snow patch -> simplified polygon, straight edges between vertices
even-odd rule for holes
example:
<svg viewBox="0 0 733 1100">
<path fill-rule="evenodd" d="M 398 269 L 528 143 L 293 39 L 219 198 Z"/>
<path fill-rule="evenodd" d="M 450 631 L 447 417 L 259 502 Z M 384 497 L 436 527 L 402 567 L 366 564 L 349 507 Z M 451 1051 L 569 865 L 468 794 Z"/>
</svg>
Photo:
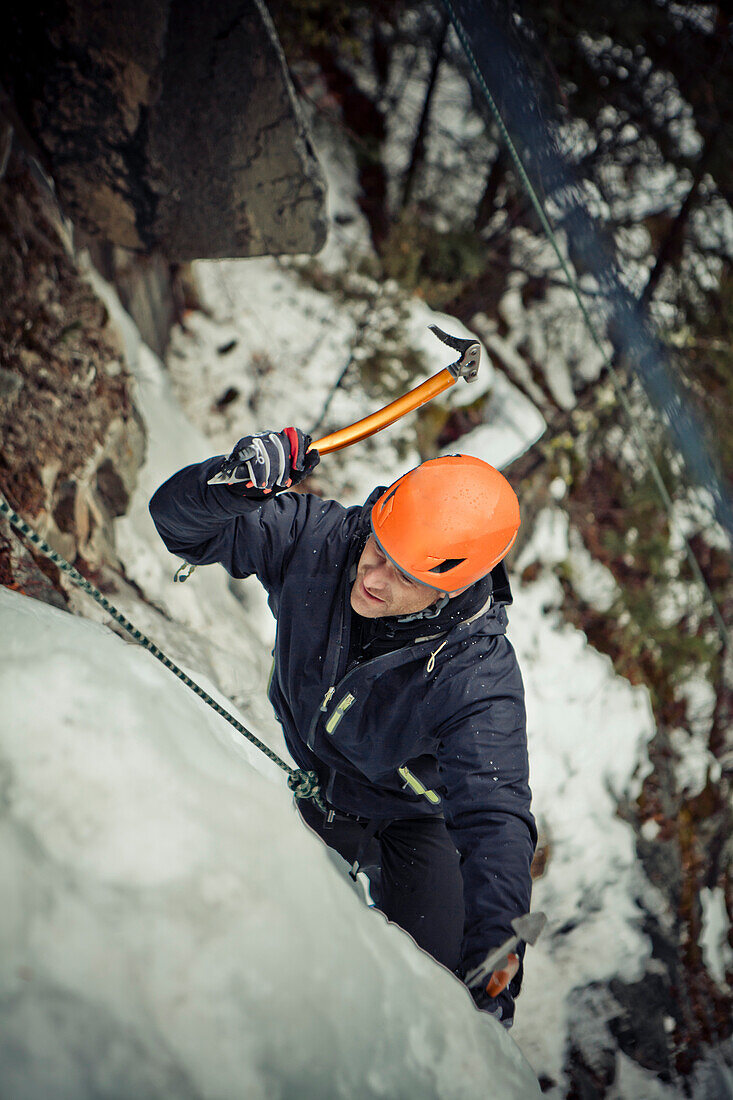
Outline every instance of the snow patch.
<svg viewBox="0 0 733 1100">
<path fill-rule="evenodd" d="M 704 888 L 699 892 L 703 916 L 703 925 L 700 940 L 706 967 L 719 986 L 727 988 L 726 973 L 733 969 L 733 948 L 729 942 L 730 924 L 727 912 L 724 892 L 720 887 L 713 889 Z"/>
<path fill-rule="evenodd" d="M 549 928 L 529 954 L 523 990 L 518 1003 L 515 1035 L 536 1070 L 561 1080 L 569 996 L 574 989 L 615 976 L 630 981 L 639 979 L 651 950 L 642 929 L 642 914 L 636 903 L 640 888 L 633 830 L 616 816 L 617 800 L 623 796 L 634 796 L 649 767 L 646 747 L 655 730 L 648 692 L 614 675 L 611 660 L 588 647 L 582 633 L 562 623 L 558 613 L 546 611 L 563 600 L 559 582 L 547 574 L 528 586 L 513 580 L 514 595 L 509 634 L 516 649 L 526 685 L 531 779 L 538 824 L 549 848 L 545 873 L 533 886 L 533 907 L 549 914 Z M 555 528 L 559 518 L 547 509 L 536 536 L 548 557 L 559 557 L 565 544 Z"/>
<path fill-rule="evenodd" d="M 591 607 L 604 614 L 609 611 L 619 594 L 619 588 L 611 570 L 591 556 L 577 530 L 570 528 L 569 533 L 569 557 L 568 561 L 572 585 L 579 597 Z"/>
<path fill-rule="evenodd" d="M 531 535 L 513 566 L 519 573 L 535 562 L 539 562 L 547 566 L 555 566 L 565 561 L 569 554 L 569 521 L 567 513 L 559 507 L 547 507 L 540 510 L 535 520 Z"/>
</svg>

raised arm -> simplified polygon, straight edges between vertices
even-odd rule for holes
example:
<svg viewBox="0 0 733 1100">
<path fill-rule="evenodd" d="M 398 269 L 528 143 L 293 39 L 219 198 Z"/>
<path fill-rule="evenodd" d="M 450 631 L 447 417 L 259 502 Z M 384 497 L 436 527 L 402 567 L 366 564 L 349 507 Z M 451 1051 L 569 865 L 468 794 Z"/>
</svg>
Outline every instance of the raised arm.
<svg viewBox="0 0 733 1100">
<path fill-rule="evenodd" d="M 327 508 L 329 503 L 307 495 L 282 492 L 311 473 L 318 460 L 317 452 L 306 452 L 310 438 L 292 428 L 280 433 L 268 433 L 240 440 L 228 458 L 220 456 L 185 468 L 175 474 L 156 491 L 149 506 L 156 527 L 168 549 L 194 565 L 221 563 L 233 577 L 244 577 L 255 573 L 269 591 L 278 588 L 298 540 L 315 513 Z"/>
</svg>

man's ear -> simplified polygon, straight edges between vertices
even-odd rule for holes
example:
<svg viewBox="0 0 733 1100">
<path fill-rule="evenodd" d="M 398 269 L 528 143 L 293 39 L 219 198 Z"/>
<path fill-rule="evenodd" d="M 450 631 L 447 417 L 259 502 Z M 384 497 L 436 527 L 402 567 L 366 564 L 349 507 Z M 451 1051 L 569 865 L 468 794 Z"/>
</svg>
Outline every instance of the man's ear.
<svg viewBox="0 0 733 1100">
<path fill-rule="evenodd" d="M 449 595 L 449 599 L 452 599 L 464 593 L 471 585 L 467 585 L 455 592 Z M 445 596 L 445 593 L 441 594 Z"/>
</svg>

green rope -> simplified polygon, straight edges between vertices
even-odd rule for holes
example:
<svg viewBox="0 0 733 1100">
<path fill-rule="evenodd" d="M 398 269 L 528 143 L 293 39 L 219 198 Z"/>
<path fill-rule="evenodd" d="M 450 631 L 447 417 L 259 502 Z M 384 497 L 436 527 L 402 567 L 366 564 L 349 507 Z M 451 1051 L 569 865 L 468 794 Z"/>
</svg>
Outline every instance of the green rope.
<svg viewBox="0 0 733 1100">
<path fill-rule="evenodd" d="M 129 633 L 135 641 L 144 647 L 199 697 L 211 707 L 269 759 L 288 774 L 288 785 L 297 799 L 312 799 L 324 813 L 326 808 L 322 798 L 316 773 L 293 769 L 222 706 L 172 661 L 144 634 L 133 625 L 102 593 L 44 541 L 10 506 L 0 493 L 0 512 L 5 514 L 12 525 L 45 556 L 53 562 L 111 615 L 113 619 Z"/>
<path fill-rule="evenodd" d="M 673 502 L 647 440 L 637 425 L 632 407 L 625 393 L 617 370 L 604 349 L 597 329 L 582 297 L 577 281 L 561 250 L 554 231 L 539 197 L 528 175 L 479 66 L 464 28 L 450 0 L 443 0 L 461 44 L 487 102 L 519 176 L 577 302 L 589 333 L 609 372 L 616 395 L 627 417 L 635 443 L 646 461 L 671 523 L 673 516 Z M 723 646 L 727 647 L 730 641 L 729 634 L 716 601 L 687 538 L 680 532 L 690 566 L 698 582 L 708 597 Z"/>
</svg>

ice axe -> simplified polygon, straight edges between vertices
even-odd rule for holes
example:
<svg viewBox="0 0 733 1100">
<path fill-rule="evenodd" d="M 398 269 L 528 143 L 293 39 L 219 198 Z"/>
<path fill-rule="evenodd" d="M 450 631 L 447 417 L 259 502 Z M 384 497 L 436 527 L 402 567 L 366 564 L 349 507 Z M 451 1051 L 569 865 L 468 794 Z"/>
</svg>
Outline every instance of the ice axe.
<svg viewBox="0 0 733 1100">
<path fill-rule="evenodd" d="M 489 952 L 481 964 L 465 976 L 465 984 L 470 988 L 475 988 L 488 982 L 487 991 L 491 997 L 497 996 L 506 987 L 513 976 L 510 972 L 510 955 L 521 941 L 534 946 L 545 925 L 547 918 L 543 911 L 526 914 L 512 920 L 511 925 L 515 934 L 511 936 L 498 947 Z"/>
<path fill-rule="evenodd" d="M 480 345 L 478 341 L 450 336 L 436 325 L 429 325 L 431 330 L 439 340 L 461 354 L 457 360 L 424 382 L 381 409 L 357 422 L 333 432 L 313 442 L 310 449 L 316 449 L 321 455 L 339 450 L 370 436 L 390 425 L 406 414 L 418 408 L 449 388 L 461 377 L 467 382 L 474 381 L 478 372 L 480 357 Z"/>
<path fill-rule="evenodd" d="M 449 388 L 461 377 L 467 382 L 474 381 L 478 373 L 480 357 L 480 345 L 479 341 L 451 336 L 433 324 L 429 328 L 444 343 L 460 353 L 457 360 L 396 400 L 359 421 L 329 434 L 311 443 L 308 450 L 316 449 L 321 455 L 339 450 L 370 436 L 390 425 L 403 416 L 421 406 Z M 238 452 L 233 452 L 221 470 L 209 480 L 208 484 L 228 484 L 233 469 L 253 458 L 255 454 L 255 447 L 251 446 Z"/>
</svg>

